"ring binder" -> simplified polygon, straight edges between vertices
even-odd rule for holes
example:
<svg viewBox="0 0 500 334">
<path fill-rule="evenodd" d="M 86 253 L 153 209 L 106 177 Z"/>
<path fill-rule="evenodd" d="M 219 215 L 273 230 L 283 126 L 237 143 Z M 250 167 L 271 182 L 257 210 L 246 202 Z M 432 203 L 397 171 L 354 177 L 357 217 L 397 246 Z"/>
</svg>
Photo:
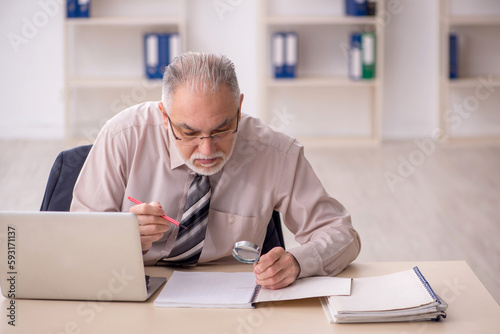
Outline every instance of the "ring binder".
<svg viewBox="0 0 500 334">
<path fill-rule="evenodd" d="M 447 303 L 436 294 L 417 266 L 411 269 L 386 275 L 353 279 L 351 296 L 333 296 L 322 299 L 322 304 L 328 319 L 332 323 L 392 322 L 426 320 L 432 320 L 437 321 L 442 318 L 446 318 Z"/>
<path fill-rule="evenodd" d="M 262 287 L 261 285 L 256 285 L 253 293 L 249 302 L 250 303 L 253 305 L 254 304 L 257 302 L 257 298 L 259 294 Z"/>
<path fill-rule="evenodd" d="M 440 304 L 441 304 L 440 298 L 437 297 L 437 296 L 428 282 L 420 271 L 417 265 L 413 269 L 420 280 L 428 292 L 431 297 L 432 298 L 437 302 Z"/>
</svg>

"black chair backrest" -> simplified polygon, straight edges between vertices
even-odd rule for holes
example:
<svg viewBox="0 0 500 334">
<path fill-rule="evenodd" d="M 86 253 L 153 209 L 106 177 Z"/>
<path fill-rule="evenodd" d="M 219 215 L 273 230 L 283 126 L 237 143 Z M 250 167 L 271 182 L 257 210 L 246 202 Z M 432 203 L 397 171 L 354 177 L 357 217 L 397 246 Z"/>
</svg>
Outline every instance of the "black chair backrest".
<svg viewBox="0 0 500 334">
<path fill-rule="evenodd" d="M 50 172 L 45 192 L 40 211 L 69 211 L 72 198 L 73 188 L 83 165 L 92 146 L 91 145 L 77 147 L 61 152 L 57 157 Z"/>
<path fill-rule="evenodd" d="M 57 157 L 50 172 L 45 192 L 40 211 L 69 211 L 72 199 L 73 188 L 83 165 L 92 146 L 91 145 L 77 147 L 61 152 Z M 261 253 L 264 254 L 274 247 L 280 246 L 284 248 L 284 243 L 280 216 L 278 212 L 274 211 L 268 226 L 263 248 Z"/>
<path fill-rule="evenodd" d="M 269 222 L 266 235 L 261 253 L 264 254 L 270 250 L 275 247 L 281 247 L 285 248 L 285 246 L 282 229 L 280 216 L 279 212 L 273 211 L 270 222 Z"/>
</svg>

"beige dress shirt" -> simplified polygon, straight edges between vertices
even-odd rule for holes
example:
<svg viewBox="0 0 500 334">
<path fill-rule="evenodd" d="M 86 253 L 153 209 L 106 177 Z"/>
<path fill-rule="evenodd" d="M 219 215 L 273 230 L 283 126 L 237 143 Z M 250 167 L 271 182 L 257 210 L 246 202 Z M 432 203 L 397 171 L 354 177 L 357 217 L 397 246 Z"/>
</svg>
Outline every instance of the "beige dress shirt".
<svg viewBox="0 0 500 334">
<path fill-rule="evenodd" d="M 285 225 L 293 232 L 300 247 L 288 250 L 297 260 L 301 268 L 300 277 L 316 275 L 335 275 L 356 258 L 360 250 L 360 241 L 357 233 L 352 227 L 349 214 L 341 204 L 328 195 L 304 155 L 303 146 L 294 139 L 273 129 L 259 119 L 243 114 L 241 119 L 233 152 L 223 170 L 209 178 L 212 192 L 206 237 L 199 264 L 231 257 L 233 243 L 246 240 L 262 246 L 273 209 L 281 213 Z M 97 138 L 82 169 L 74 189 L 71 211 L 128 211 L 133 204 L 126 197 L 131 196 L 143 202 L 159 201 L 167 215 L 179 221 L 182 217 L 186 193 L 195 174 L 183 162 L 170 131 L 165 128 L 157 102 L 146 102 L 129 108 L 119 113 L 104 125 Z M 178 227 L 172 224 L 169 230 L 144 256 L 145 265 L 150 265 L 169 254 L 175 242 Z"/>
</svg>

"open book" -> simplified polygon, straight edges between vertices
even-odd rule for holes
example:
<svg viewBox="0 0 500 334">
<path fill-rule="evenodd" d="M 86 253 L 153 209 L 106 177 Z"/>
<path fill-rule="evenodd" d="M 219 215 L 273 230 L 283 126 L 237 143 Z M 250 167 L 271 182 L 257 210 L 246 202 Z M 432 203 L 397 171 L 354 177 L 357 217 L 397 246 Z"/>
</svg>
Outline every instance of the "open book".
<svg viewBox="0 0 500 334">
<path fill-rule="evenodd" d="M 442 299 L 437 296 L 418 268 L 414 267 L 413 269 L 382 276 L 363 278 L 353 278 L 351 296 L 333 296 L 322 298 L 321 302 L 327 316 L 331 323 L 385 322 L 431 320 L 438 320 L 442 317 L 445 318 L 447 305 Z"/>
<path fill-rule="evenodd" d="M 271 290 L 263 288 L 255 284 L 255 274 L 251 272 L 226 273 L 222 272 L 187 272 L 175 271 L 155 301 L 155 306 L 164 307 L 235 308 L 248 308 L 255 307 L 255 303 L 327 296 L 338 295 L 349 295 L 351 290 L 351 278 L 325 277 L 312 277 L 299 279 L 289 286 L 278 290 Z"/>
</svg>

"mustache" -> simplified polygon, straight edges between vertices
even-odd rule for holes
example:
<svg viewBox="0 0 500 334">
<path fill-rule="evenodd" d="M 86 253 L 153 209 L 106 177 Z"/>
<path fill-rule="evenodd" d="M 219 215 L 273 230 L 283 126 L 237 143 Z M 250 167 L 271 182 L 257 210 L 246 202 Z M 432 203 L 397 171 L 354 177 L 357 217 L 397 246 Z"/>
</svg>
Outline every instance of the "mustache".
<svg viewBox="0 0 500 334">
<path fill-rule="evenodd" d="M 190 156 L 189 161 L 193 163 L 195 160 L 200 159 L 204 159 L 208 160 L 218 158 L 223 158 L 223 160 L 226 156 L 226 154 L 220 151 L 219 151 L 209 156 L 199 153 L 195 153 Z"/>
</svg>

